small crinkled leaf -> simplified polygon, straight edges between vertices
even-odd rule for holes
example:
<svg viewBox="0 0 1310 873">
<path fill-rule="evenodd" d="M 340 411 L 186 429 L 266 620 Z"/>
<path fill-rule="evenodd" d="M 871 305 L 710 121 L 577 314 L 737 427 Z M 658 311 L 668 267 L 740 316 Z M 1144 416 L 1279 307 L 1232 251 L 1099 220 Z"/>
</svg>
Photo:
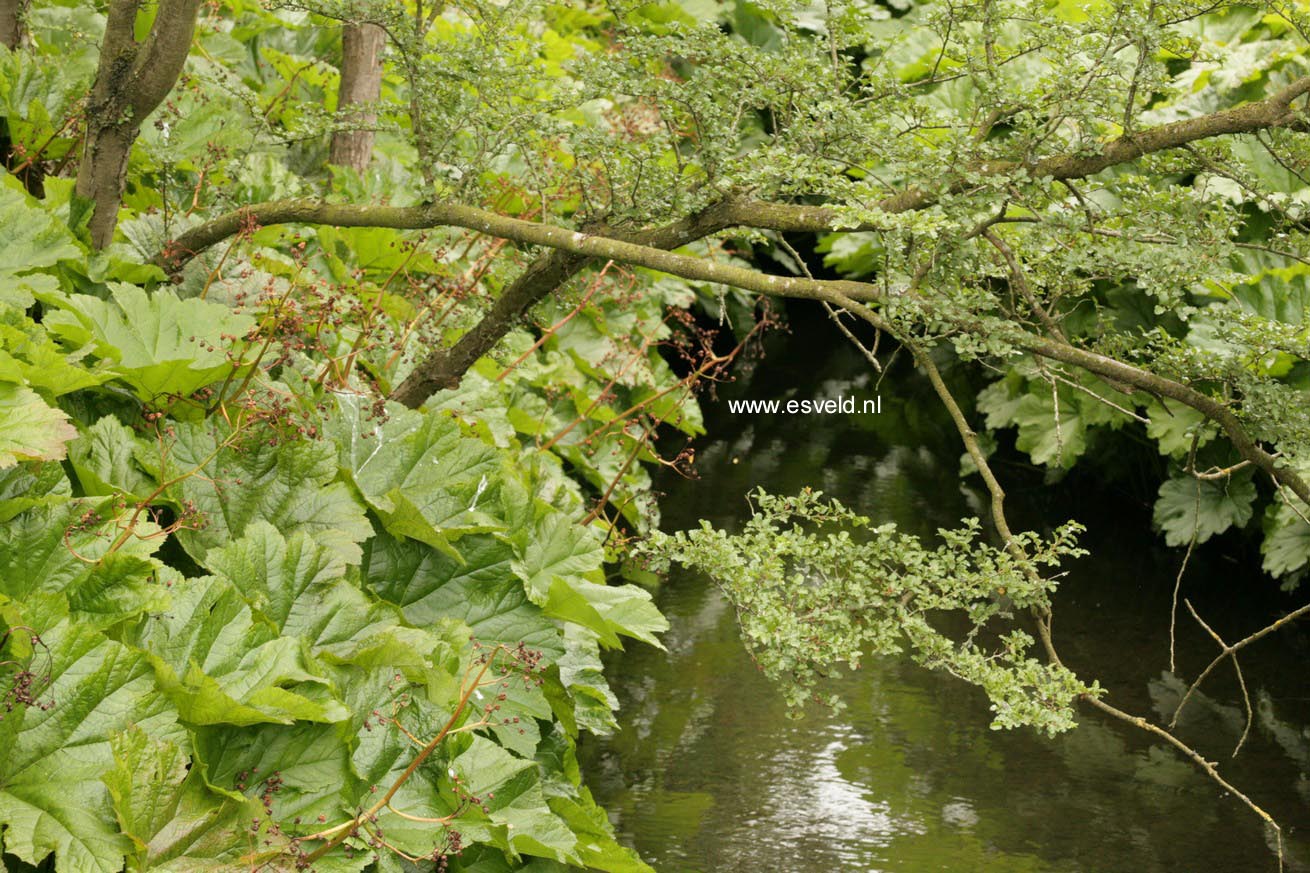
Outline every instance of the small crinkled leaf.
<svg viewBox="0 0 1310 873">
<path fill-rule="evenodd" d="M 182 740 L 172 709 L 157 691 L 145 656 L 81 624 L 66 621 L 42 630 L 41 637 L 49 647 L 51 682 L 40 699 L 53 702 L 52 707 L 21 706 L 6 714 L 0 729 L 0 826 L 4 827 L 5 850 L 34 865 L 53 851 L 58 859 L 58 869 L 91 873 L 118 873 L 132 844 L 119 830 L 108 790 L 100 779 L 114 766 L 110 737 L 133 724 L 161 739 Z"/>
<path fill-rule="evenodd" d="M 255 437 L 242 445 L 240 451 L 219 445 L 226 437 L 218 431 L 223 425 L 212 420 L 201 423 L 177 423 L 176 435 L 159 476 L 169 481 L 198 470 L 167 489 L 166 496 L 180 504 L 188 502 L 204 515 L 208 525 L 200 530 L 180 530 L 176 536 L 189 553 L 202 565 L 209 550 L 240 538 L 249 525 L 258 521 L 268 522 L 287 534 L 301 530 L 337 553 L 347 564 L 359 562 L 359 544 L 373 533 L 362 508 L 345 484 L 333 481 L 337 470 L 334 447 L 326 443 L 303 441 L 281 443 L 271 446 Z"/>
<path fill-rule="evenodd" d="M 1169 546 L 1186 546 L 1194 536 L 1197 543 L 1202 543 L 1233 526 L 1243 527 L 1252 516 L 1256 489 L 1249 471 L 1240 471 L 1227 479 L 1219 480 L 1199 480 L 1192 477 L 1173 477 L 1162 484 L 1153 514 L 1154 523 L 1161 528 Z"/>
<path fill-rule="evenodd" d="M 90 622 L 98 627 L 107 627 L 146 612 L 156 612 L 167 608 L 170 602 L 167 590 L 155 581 L 154 574 L 162 566 L 158 561 L 122 552 L 116 552 L 104 556 L 88 568 L 87 572 L 76 584 L 63 590 L 70 608 L 78 619 Z"/>
<path fill-rule="evenodd" d="M 252 317 L 234 312 L 230 307 L 194 298 L 182 300 L 170 289 L 162 288 L 149 295 L 138 286 L 115 283 L 110 285 L 111 301 L 79 294 L 66 299 L 63 310 L 49 315 L 45 323 L 54 332 L 76 343 L 88 335 L 99 358 L 113 362 L 116 374 L 131 386 L 141 400 L 150 403 L 191 395 L 198 389 L 227 377 L 234 369 L 227 352 L 235 346 L 239 355 L 244 349 L 244 337 L 256 323 Z"/>
<path fill-rule="evenodd" d="M 13 466 L 20 461 L 37 460 L 59 460 L 65 457 L 67 443 L 78 435 L 76 429 L 70 422 L 66 413 L 49 405 L 37 394 L 28 387 L 8 382 L 0 382 L 0 469 Z"/>
</svg>

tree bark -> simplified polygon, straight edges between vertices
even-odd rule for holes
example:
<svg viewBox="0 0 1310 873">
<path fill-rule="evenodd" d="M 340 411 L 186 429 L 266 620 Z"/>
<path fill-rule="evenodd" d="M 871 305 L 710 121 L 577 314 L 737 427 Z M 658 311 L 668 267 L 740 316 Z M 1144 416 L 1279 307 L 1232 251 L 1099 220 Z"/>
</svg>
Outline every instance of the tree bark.
<svg viewBox="0 0 1310 873">
<path fill-rule="evenodd" d="M 418 408 L 436 391 L 457 388 L 465 372 L 481 357 L 492 350 L 506 334 L 518 324 L 531 308 L 552 294 L 581 269 L 588 261 L 587 257 L 555 250 L 537 257 L 502 294 L 478 323 L 448 349 L 434 349 L 391 394 L 390 398 L 411 408 Z"/>
<path fill-rule="evenodd" d="M 22 42 L 25 35 L 24 17 L 28 0 L 0 0 L 0 44 L 12 50 L 18 47 Z"/>
<path fill-rule="evenodd" d="M 135 40 L 135 19 L 144 0 L 111 0 L 96 76 L 87 103 L 85 140 L 76 183 L 76 195 L 94 204 L 89 228 L 94 248 L 104 248 L 112 241 L 126 180 L 126 171 L 131 149 L 146 118 L 163 102 L 178 80 L 187 59 L 201 0 L 159 0 L 154 26 L 142 43 Z"/>
<path fill-rule="evenodd" d="M 338 122 L 351 125 L 350 129 L 339 130 L 333 134 L 328 162 L 363 172 L 370 161 L 374 138 L 372 127 L 377 121 L 376 113 L 367 108 L 379 99 L 383 72 L 382 59 L 386 35 L 381 27 L 371 23 L 345 24 L 342 40 L 343 51 L 337 107 Z"/>
</svg>

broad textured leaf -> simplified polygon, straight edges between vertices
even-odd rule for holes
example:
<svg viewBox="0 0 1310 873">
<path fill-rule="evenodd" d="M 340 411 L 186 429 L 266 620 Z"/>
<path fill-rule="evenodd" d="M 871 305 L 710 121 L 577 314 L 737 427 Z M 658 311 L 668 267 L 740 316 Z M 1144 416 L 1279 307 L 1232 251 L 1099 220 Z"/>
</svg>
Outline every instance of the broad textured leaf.
<svg viewBox="0 0 1310 873">
<path fill-rule="evenodd" d="M 618 703 L 605 677 L 598 644 L 591 631 L 575 626 L 567 626 L 565 630 L 565 654 L 558 659 L 560 681 L 572 697 L 573 718 L 578 726 L 598 734 L 607 734 L 618 728 L 612 712 L 618 708 Z"/>
<path fill-rule="evenodd" d="M 172 709 L 154 687 L 153 675 L 144 656 L 82 625 L 66 622 L 42 630 L 42 637 L 50 647 L 52 681 L 45 697 L 55 703 L 51 708 L 17 707 L 0 725 L 0 823 L 4 829 L 5 849 L 28 863 L 38 863 L 51 852 L 57 853 L 58 870 L 80 873 L 118 873 L 132 844 L 119 830 L 108 791 L 100 778 L 114 766 L 110 737 L 134 724 L 160 739 L 182 740 Z"/>
<path fill-rule="evenodd" d="M 1154 523 L 1163 530 L 1167 543 L 1176 546 L 1186 546 L 1195 534 L 1196 543 L 1202 543 L 1233 526 L 1242 527 L 1252 517 L 1256 488 L 1248 471 L 1242 471 L 1225 480 L 1198 480 L 1191 477 L 1172 477 L 1161 486 L 1153 515 Z"/>
<path fill-rule="evenodd" d="M 0 306 L 0 381 L 14 381 L 54 397 L 103 383 L 113 377 L 112 373 L 90 367 L 76 355 L 69 355 L 52 340 L 43 326 L 37 324 L 20 311 Z M 29 277 L 47 279 L 57 287 L 57 281 L 51 276 Z M 1 286 L 6 280 L 0 279 Z"/>
<path fill-rule="evenodd" d="M 25 386 L 0 381 L 0 469 L 13 466 L 19 461 L 36 460 L 59 460 L 66 456 L 66 444 L 77 436 L 77 432 L 63 411 L 50 406 L 37 394 Z"/>
<path fill-rule="evenodd" d="M 248 870 L 250 863 L 241 863 L 241 855 L 250 848 L 253 835 L 249 824 L 264 810 L 255 800 L 237 801 L 229 794 L 219 794 L 207 788 L 183 746 L 154 738 L 135 725 L 111 738 L 115 766 L 101 778 L 108 788 L 122 833 L 133 842 L 126 869 L 135 872 Z"/>
<path fill-rule="evenodd" d="M 1276 576 L 1285 576 L 1303 569 L 1310 561 L 1310 525 L 1301 517 L 1309 515 L 1304 504 L 1297 500 L 1296 510 L 1284 503 L 1272 504 L 1266 512 L 1264 520 L 1265 537 L 1261 545 L 1264 571 Z"/>
<path fill-rule="evenodd" d="M 60 312 L 51 314 L 46 322 L 50 329 L 74 343 L 91 341 L 99 357 L 113 362 L 115 372 L 134 389 L 140 400 L 150 403 L 191 395 L 196 390 L 226 377 L 235 368 L 227 353 L 233 349 L 238 359 L 246 352 L 245 336 L 256 323 L 250 316 L 234 313 L 229 307 L 193 298 L 181 300 L 170 289 L 160 289 L 150 295 L 136 286 L 118 283 L 111 286 L 111 301 L 82 295 L 69 298 Z"/>
<path fill-rule="evenodd" d="M 1070 468 L 1086 449 L 1086 423 L 1079 408 L 1061 396 L 1058 417 L 1049 390 L 1039 394 L 1027 394 L 1020 400 L 1014 414 L 1014 422 L 1019 428 L 1016 446 L 1030 455 L 1034 463 Z"/>
<path fill-rule="evenodd" d="M 492 822 L 508 827 L 508 847 L 519 853 L 541 856 L 571 863 L 581 862 L 576 853 L 577 839 L 564 822 L 547 807 L 535 764 L 531 761 L 515 757 L 499 746 L 475 734 L 473 741 L 467 750 L 453 761 L 451 766 L 474 795 L 488 799 L 485 804 Z"/>
<path fill-rule="evenodd" d="M 553 658 L 562 652 L 558 628 L 525 594 L 521 583 L 508 569 L 514 553 L 509 545 L 486 533 L 462 538 L 459 544 L 463 562 L 458 562 L 441 552 L 421 544 L 380 535 L 367 543 L 362 572 L 366 584 L 380 597 L 400 607 L 409 623 L 423 627 L 446 617 L 461 620 L 470 627 L 477 638 L 487 643 L 525 644 Z"/>
<path fill-rule="evenodd" d="M 147 498 L 156 487 L 154 481 L 148 477 L 136 459 L 139 448 L 134 433 L 112 416 L 105 416 L 83 431 L 69 447 L 69 459 L 84 492 L 90 495 L 106 495 L 121 493 L 137 500 Z"/>
<path fill-rule="evenodd" d="M 583 862 L 588 868 L 616 873 L 654 873 L 653 868 L 643 862 L 635 851 L 618 844 L 611 824 L 604 810 L 597 806 L 586 787 L 579 789 L 577 798 L 557 796 L 548 799 L 550 809 L 563 819 L 578 838 L 578 850 Z"/>
<path fill-rule="evenodd" d="M 347 564 L 336 551 L 321 545 L 302 530 L 285 537 L 274 526 L 262 520 L 249 524 L 242 538 L 207 553 L 206 563 L 215 574 L 226 578 L 250 600 L 258 611 L 270 621 L 279 632 L 287 632 L 285 628 L 298 600 L 313 586 L 323 586 L 344 577 Z"/>
<path fill-rule="evenodd" d="M 159 685 L 175 703 L 182 719 L 195 725 L 226 724 L 290 723 L 297 720 L 328 722 L 340 721 L 348 715 L 342 705 L 328 696 L 322 670 L 314 666 L 299 639 L 280 636 L 268 625 L 256 622 L 247 603 L 230 583 L 213 577 L 183 581 L 172 588 L 173 602 L 167 612 L 145 618 L 131 640 L 147 652 L 158 674 Z"/>
<path fill-rule="evenodd" d="M 38 506 L 48 506 L 66 502 L 71 496 L 73 490 L 59 462 L 29 462 L 0 470 L 0 522 L 5 522 L 27 509 Z"/>
<path fill-rule="evenodd" d="M 1153 403 L 1148 410 L 1149 420 L 1146 433 L 1158 442 L 1159 452 L 1164 455 L 1185 455 L 1191 451 L 1194 438 L 1198 447 L 1203 446 L 1215 438 L 1217 429 L 1203 414 L 1176 401 L 1160 400 Z"/>
<path fill-rule="evenodd" d="M 362 800 L 353 789 L 357 783 L 350 764 L 350 750 L 347 736 L 337 726 L 303 723 L 294 725 L 265 725 L 242 728 L 216 726 L 199 729 L 195 735 L 195 755 L 208 783 L 218 790 L 243 792 L 252 797 L 261 795 L 267 779 L 277 772 L 283 786 L 274 797 L 272 806 L 275 819 L 289 821 L 297 817 L 311 822 L 321 813 L 330 823 L 346 820 Z"/>
<path fill-rule="evenodd" d="M 514 572 L 524 582 L 529 598 L 543 606 L 555 576 L 587 578 L 602 568 L 604 554 L 594 530 L 580 526 L 559 512 L 549 512 L 538 520 L 534 530 L 519 532 L 518 540 L 522 542 L 521 557 L 510 565 Z"/>
<path fill-rule="evenodd" d="M 299 441 L 271 445 L 254 438 L 237 450 L 219 445 L 226 436 L 217 431 L 220 422 L 176 424 L 177 439 L 170 448 L 161 477 L 171 480 L 192 472 L 165 493 L 177 503 L 191 502 L 209 522 L 203 530 L 180 530 L 178 540 L 202 564 L 209 549 L 240 539 L 248 525 L 264 520 L 286 533 L 303 531 L 338 553 L 345 562 L 358 563 L 359 543 L 373 533 L 361 507 L 346 485 L 332 481 L 337 471 L 334 447 L 327 443 Z"/>
<path fill-rule="evenodd" d="M 153 581 L 153 574 L 162 565 L 151 557 L 159 545 L 158 527 L 149 521 L 139 521 L 134 532 L 113 555 L 106 554 L 112 542 L 120 536 L 130 514 L 98 522 L 86 522 L 88 512 L 109 515 L 116 511 L 111 500 L 97 499 L 36 505 L 0 526 L 0 593 L 21 601 L 39 597 L 57 598 L 81 614 L 77 617 L 106 626 L 162 606 L 166 602 L 164 589 Z"/>
<path fill-rule="evenodd" d="M 24 308 L 32 303 L 30 293 L 24 298 L 21 291 L 22 281 L 13 279 L 19 274 L 55 265 L 59 260 L 80 258 L 82 252 L 67 229 L 51 215 L 38 207 L 29 204 L 27 196 L 8 184 L 0 184 L 0 302 L 10 302 Z"/>
<path fill-rule="evenodd" d="M 363 416 L 354 397 L 338 397 L 340 416 L 330 431 L 340 447 L 342 467 L 348 470 L 357 488 L 393 534 L 417 539 L 449 552 L 451 542 L 466 534 L 499 529 L 501 524 L 480 507 L 497 505 L 498 483 L 504 462 L 502 452 L 476 439 L 462 435 L 458 423 L 446 415 L 424 415 L 389 406 L 390 420 L 380 426 Z"/>
</svg>

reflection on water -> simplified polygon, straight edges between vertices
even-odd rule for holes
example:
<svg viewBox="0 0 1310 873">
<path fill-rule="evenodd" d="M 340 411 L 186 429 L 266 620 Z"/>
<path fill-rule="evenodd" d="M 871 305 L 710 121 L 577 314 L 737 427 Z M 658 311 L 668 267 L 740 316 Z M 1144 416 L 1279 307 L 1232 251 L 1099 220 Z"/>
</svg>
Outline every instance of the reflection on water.
<svg viewBox="0 0 1310 873">
<path fill-rule="evenodd" d="M 625 840 L 663 873 L 755 871 L 971 871 L 1015 873 L 1275 870 L 1266 835 L 1252 815 L 1173 753 L 1146 741 L 1145 735 L 1086 713 L 1078 730 L 1051 741 L 1029 732 L 992 732 L 986 698 L 968 686 L 893 660 L 878 660 L 836 683 L 849 708 L 838 714 L 816 711 L 794 721 L 738 642 L 734 611 L 704 579 L 675 574 L 657 596 L 671 623 L 666 652 L 635 646 L 611 660 L 610 677 L 621 704 L 619 734 L 581 747 L 585 774 Z M 758 484 L 782 493 L 812 484 L 872 516 L 922 535 L 984 511 L 980 493 L 958 477 L 958 444 L 906 370 L 884 383 L 882 416 L 763 417 L 718 421 L 720 440 L 699 446 L 700 481 L 665 481 L 665 529 L 687 528 L 702 518 L 733 528 L 748 511 L 743 495 Z M 1074 569 L 1057 599 L 1057 639 L 1068 662 L 1103 681 L 1119 706 L 1158 719 L 1170 717 L 1186 686 L 1167 672 L 1167 614 L 1177 554 L 1162 551 L 1137 520 L 1087 508 L 1093 560 Z M 1288 870 L 1307 869 L 1302 832 L 1310 828 L 1310 719 L 1298 632 L 1255 646 L 1244 663 L 1256 720 L 1236 765 L 1227 763 L 1247 718 L 1233 676 L 1218 674 L 1188 703 L 1179 730 L 1287 827 Z M 1265 623 L 1280 604 L 1249 605 L 1259 574 L 1235 566 L 1222 568 L 1225 586 L 1197 589 L 1193 600 L 1237 637 Z M 870 393 L 867 376 L 838 354 L 828 373 L 771 375 L 787 386 L 769 396 L 818 397 Z M 1213 656 L 1213 645 L 1196 629 L 1179 627 L 1179 665 L 1191 677 Z M 1033 508 L 1025 520 L 1021 494 L 1015 512 L 1030 525 L 1064 520 Z"/>
</svg>

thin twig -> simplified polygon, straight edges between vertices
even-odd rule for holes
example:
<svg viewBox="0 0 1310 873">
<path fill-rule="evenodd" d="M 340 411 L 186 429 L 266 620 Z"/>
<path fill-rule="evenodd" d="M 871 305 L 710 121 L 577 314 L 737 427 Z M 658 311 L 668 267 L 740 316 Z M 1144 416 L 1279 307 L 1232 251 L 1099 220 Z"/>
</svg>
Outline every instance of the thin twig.
<svg viewBox="0 0 1310 873">
<path fill-rule="evenodd" d="M 1253 721 L 1253 710 L 1248 691 L 1240 665 L 1235 653 L 1231 657 L 1242 694 L 1247 717 L 1245 727 L 1231 756 L 1236 757 L 1247 738 Z M 1183 601 L 1192 616 L 1200 625 L 1222 649 L 1228 649 L 1227 645 L 1220 635 L 1209 626 L 1199 615 L 1188 599 Z"/>
</svg>

